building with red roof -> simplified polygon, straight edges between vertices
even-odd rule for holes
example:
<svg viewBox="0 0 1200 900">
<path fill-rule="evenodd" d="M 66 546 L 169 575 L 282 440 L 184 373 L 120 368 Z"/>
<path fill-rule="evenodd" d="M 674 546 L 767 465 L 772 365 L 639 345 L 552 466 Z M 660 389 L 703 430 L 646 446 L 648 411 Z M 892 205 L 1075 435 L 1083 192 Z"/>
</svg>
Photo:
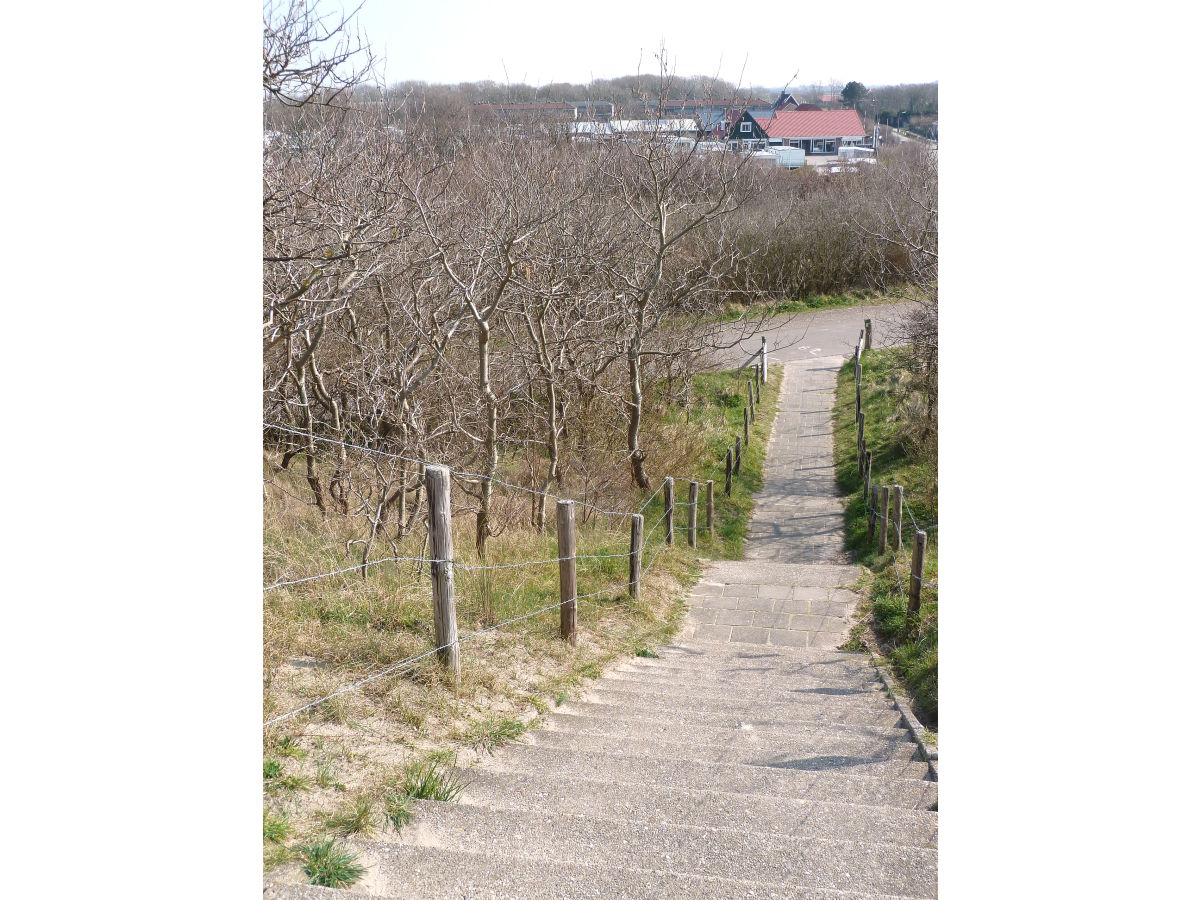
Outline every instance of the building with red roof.
<svg viewBox="0 0 1200 900">
<path fill-rule="evenodd" d="M 791 110 L 781 109 L 772 117 L 757 118 L 748 111 L 742 113 L 731 129 L 729 140 L 733 149 L 758 149 L 770 147 L 799 147 L 808 155 L 835 155 L 839 147 L 862 145 L 868 136 L 856 110 Z"/>
</svg>

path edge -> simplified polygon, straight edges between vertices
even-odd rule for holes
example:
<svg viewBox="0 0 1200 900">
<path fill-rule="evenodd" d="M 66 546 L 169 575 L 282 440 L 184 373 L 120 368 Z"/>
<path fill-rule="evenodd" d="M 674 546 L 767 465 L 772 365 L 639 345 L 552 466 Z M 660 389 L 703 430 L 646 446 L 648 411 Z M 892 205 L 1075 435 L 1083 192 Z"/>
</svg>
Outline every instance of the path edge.
<svg viewBox="0 0 1200 900">
<path fill-rule="evenodd" d="M 906 693 L 901 689 L 889 671 L 887 661 L 872 655 L 871 662 L 876 672 L 886 687 L 895 707 L 900 714 L 905 727 L 919 747 L 922 756 L 927 763 L 932 779 L 938 782 L 938 751 L 929 744 L 924 737 L 924 728 L 912 712 Z"/>
</svg>

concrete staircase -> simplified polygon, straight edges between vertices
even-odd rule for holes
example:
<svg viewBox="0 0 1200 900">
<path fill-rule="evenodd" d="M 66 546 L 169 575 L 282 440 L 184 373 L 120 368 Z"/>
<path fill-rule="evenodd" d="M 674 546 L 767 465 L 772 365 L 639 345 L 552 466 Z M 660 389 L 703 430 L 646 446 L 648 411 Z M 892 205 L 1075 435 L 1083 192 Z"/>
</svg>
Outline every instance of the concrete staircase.
<svg viewBox="0 0 1200 900">
<path fill-rule="evenodd" d="M 584 699 L 561 706 L 540 727 L 460 776 L 469 784 L 459 804 L 420 801 L 412 824 L 401 833 L 350 842 L 370 871 L 353 891 L 388 897 L 820 897 L 936 897 L 937 787 L 867 659 L 858 654 L 691 641 L 661 648 L 658 659 L 634 659 L 602 678 Z M 265 896 L 282 899 L 331 895 L 309 887 L 272 885 Z"/>
<path fill-rule="evenodd" d="M 417 802 L 414 821 L 401 832 L 348 841 L 369 871 L 351 892 L 380 897 L 461 898 L 837 898 L 937 896 L 937 783 L 866 655 L 837 651 L 849 628 L 855 596 L 845 589 L 858 575 L 829 536 L 832 446 L 829 424 L 834 363 L 827 358 L 788 364 L 763 495 L 744 562 L 717 564 L 691 594 L 689 616 L 677 643 L 657 649 L 657 658 L 634 658 L 605 673 L 580 700 L 559 707 L 519 740 L 460 774 L 467 785 L 459 803 Z M 295 884 L 268 884 L 264 896 L 281 900 L 331 897 L 334 891 Z"/>
</svg>

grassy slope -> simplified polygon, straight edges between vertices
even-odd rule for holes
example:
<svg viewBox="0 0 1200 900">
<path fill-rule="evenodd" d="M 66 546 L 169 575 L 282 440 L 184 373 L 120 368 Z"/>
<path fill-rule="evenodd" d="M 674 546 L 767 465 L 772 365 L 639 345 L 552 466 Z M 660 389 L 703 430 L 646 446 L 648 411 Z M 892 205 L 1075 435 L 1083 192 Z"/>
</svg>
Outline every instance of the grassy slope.
<svg viewBox="0 0 1200 900">
<path fill-rule="evenodd" d="M 931 727 L 937 728 L 937 530 L 928 532 L 922 608 L 916 634 L 905 636 L 904 628 L 914 528 L 909 512 L 905 512 L 903 526 L 904 552 L 898 554 L 893 547 L 882 555 L 868 539 L 866 505 L 856 459 L 854 367 L 852 359 L 840 369 L 834 413 L 836 475 L 839 488 L 850 495 L 845 514 L 847 544 L 873 573 L 869 587 L 872 622 L 880 644 L 914 697 L 917 714 Z M 863 405 L 865 414 L 864 439 L 872 454 L 872 481 L 884 484 L 900 484 L 904 489 L 906 505 L 921 525 L 937 522 L 937 460 L 917 457 L 909 452 L 897 410 L 902 396 L 904 376 L 898 364 L 906 348 L 867 351 L 863 357 Z"/>
<path fill-rule="evenodd" d="M 854 290 L 833 294 L 818 294 L 800 298 L 794 298 L 775 303 L 758 303 L 750 305 L 732 305 L 723 313 L 722 321 L 732 321 L 742 318 L 752 318 L 765 313 L 772 315 L 780 315 L 825 309 L 866 305 L 877 305 L 903 301 L 908 298 L 903 291 L 893 291 L 885 293 L 866 290 Z"/>
<path fill-rule="evenodd" d="M 740 558 L 755 492 L 761 486 L 766 443 L 777 404 L 781 368 L 762 389 L 760 408 L 731 498 L 724 497 L 724 452 L 741 430 L 747 371 L 697 375 L 689 408 L 659 407 L 647 435 L 658 435 L 648 462 L 654 479 L 670 474 L 676 479 L 675 547 L 665 549 L 661 491 L 646 505 L 643 597 L 635 604 L 626 598 L 627 557 L 578 561 L 578 595 L 608 588 L 607 594 L 579 601 L 579 647 L 572 649 L 558 638 L 558 610 L 551 610 L 468 640 L 461 645 L 462 678 L 456 689 L 431 657 L 404 672 L 371 683 L 268 730 L 264 736 L 264 863 L 269 867 L 294 860 L 322 836 L 385 827 L 383 812 L 411 767 L 458 752 L 487 751 L 521 734 L 536 716 L 568 698 L 612 660 L 668 640 L 676 631 L 684 609 L 682 593 L 699 575 L 701 558 Z M 418 578 L 412 563 L 385 563 L 366 570 L 264 593 L 264 719 L 433 647 L 428 566 Z M 299 465 L 284 473 L 271 466 L 264 524 L 264 584 L 351 566 L 344 542 L 360 536 L 360 526 L 332 516 L 323 520 L 309 503 Z M 485 572 L 455 572 L 459 637 L 559 601 L 557 564 Z M 529 495 L 514 491 L 496 501 L 511 504 L 512 525 L 490 543 L 491 565 L 557 557 L 551 502 L 548 533 L 540 536 L 527 526 Z M 589 515 L 577 510 L 577 552 L 581 555 L 627 554 L 629 519 Z M 473 564 L 473 516 L 465 511 L 454 519 L 456 557 Z M 699 480 L 698 548 L 687 548 L 687 479 Z M 717 536 L 711 541 L 704 527 L 705 479 L 714 480 Z M 395 555 L 421 556 L 423 532 L 417 528 Z M 373 550 L 372 559 L 392 556 L 384 543 Z M 637 509 L 646 499 L 638 496 L 620 508 Z"/>
</svg>

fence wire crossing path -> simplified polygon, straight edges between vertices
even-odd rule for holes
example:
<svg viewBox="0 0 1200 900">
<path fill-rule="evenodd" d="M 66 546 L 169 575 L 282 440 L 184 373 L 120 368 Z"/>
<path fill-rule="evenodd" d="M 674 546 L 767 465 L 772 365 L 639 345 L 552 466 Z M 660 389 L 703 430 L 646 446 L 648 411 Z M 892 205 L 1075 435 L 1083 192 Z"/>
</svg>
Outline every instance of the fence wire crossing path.
<svg viewBox="0 0 1200 900">
<path fill-rule="evenodd" d="M 582 695 L 539 718 L 540 726 L 458 774 L 466 786 L 459 803 L 414 800 L 410 825 L 347 839 L 367 873 L 355 890 L 375 897 L 686 898 L 798 897 L 817 899 L 937 896 L 937 782 L 866 655 L 835 650 L 847 635 L 857 569 L 836 556 L 841 511 L 833 487 L 830 431 L 833 376 L 839 359 L 789 362 L 745 560 L 711 565 L 690 595 L 688 617 L 678 641 L 611 668 Z M 298 866 L 289 874 L 271 873 L 264 896 L 273 900 L 304 900 L 333 894 L 299 884 Z"/>
</svg>

